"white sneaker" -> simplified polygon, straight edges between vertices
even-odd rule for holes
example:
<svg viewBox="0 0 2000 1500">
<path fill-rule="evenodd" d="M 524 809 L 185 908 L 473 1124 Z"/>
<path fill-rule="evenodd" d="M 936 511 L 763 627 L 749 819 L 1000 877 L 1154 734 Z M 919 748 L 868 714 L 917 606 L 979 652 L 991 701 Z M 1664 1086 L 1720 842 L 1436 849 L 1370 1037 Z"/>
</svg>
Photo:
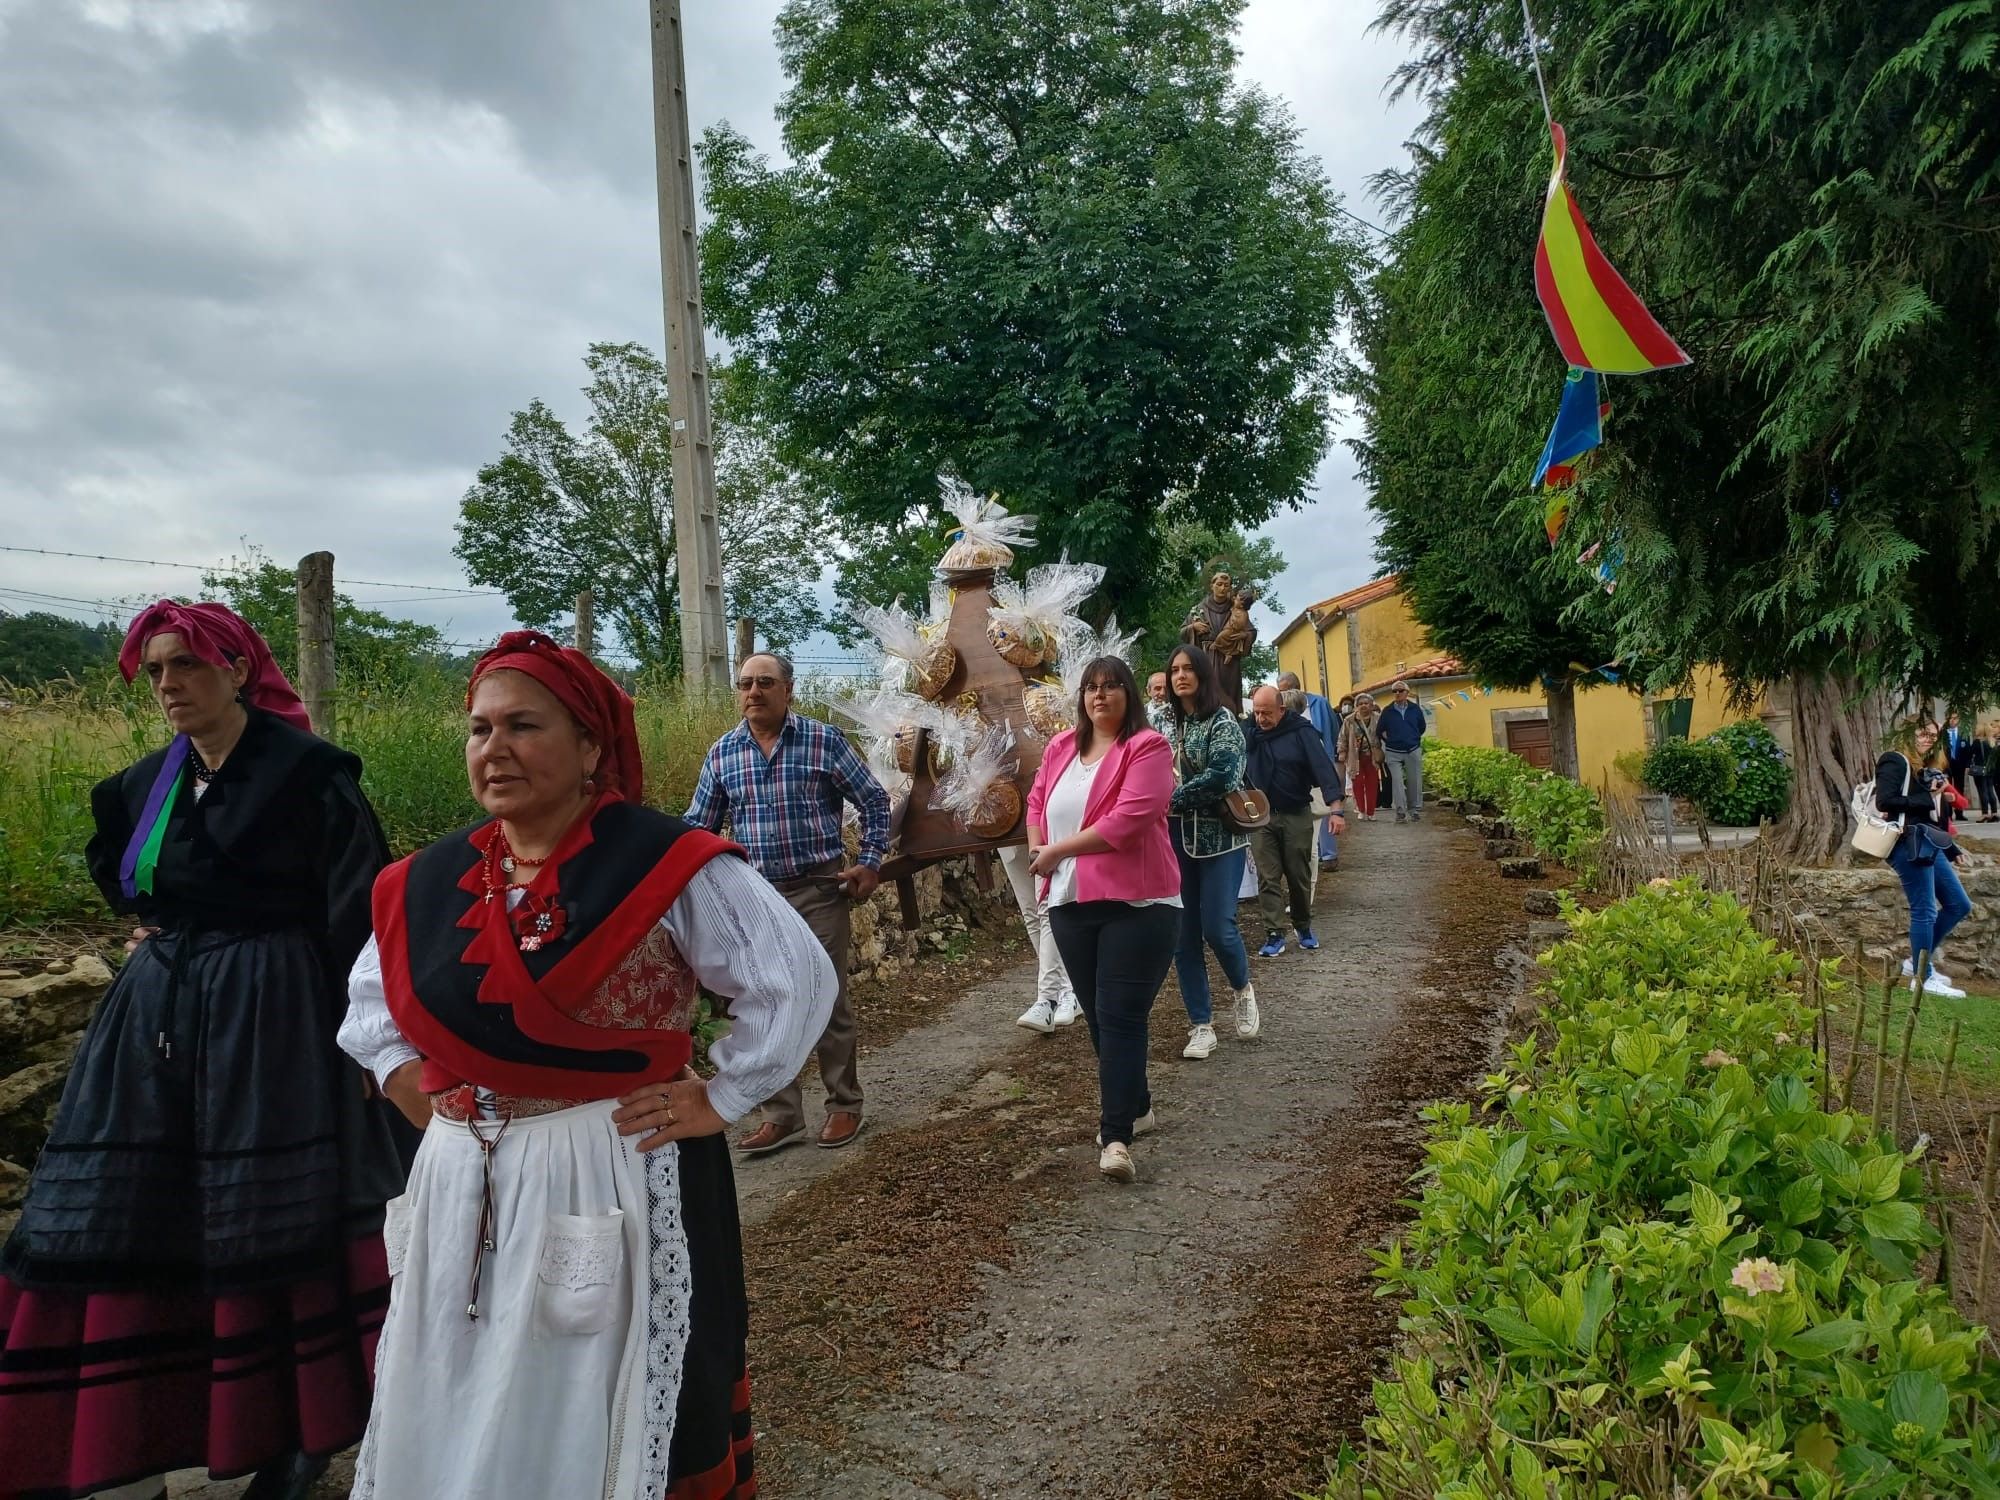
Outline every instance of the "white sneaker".
<svg viewBox="0 0 2000 1500">
<path fill-rule="evenodd" d="M 1136 1170 L 1129 1146 L 1115 1142 L 1101 1148 L 1099 1170 L 1104 1176 L 1121 1183 L 1132 1183 L 1136 1177 Z"/>
<path fill-rule="evenodd" d="M 1202 1024 L 1193 1027 L 1189 1034 L 1189 1039 L 1181 1054 L 1185 1059 L 1206 1060 L 1216 1049 L 1219 1040 L 1212 1024 Z"/>
<path fill-rule="evenodd" d="M 1056 1027 L 1067 1027 L 1081 1019 L 1083 1015 L 1080 1003 L 1072 993 L 1064 996 L 1054 1007 L 1052 1023 Z"/>
<path fill-rule="evenodd" d="M 1055 1028 L 1054 1009 L 1047 999 L 1037 999 L 1017 1020 L 1016 1024 L 1021 1027 L 1045 1034 L 1052 1032 Z"/>
<path fill-rule="evenodd" d="M 1966 991 L 1950 983 L 1944 976 L 1933 971 L 1926 980 L 1923 987 L 1926 994 L 1946 998 L 1965 998 Z"/>
<path fill-rule="evenodd" d="M 1901 972 L 1905 979 L 1914 978 L 1914 965 L 1912 959 L 1906 958 L 1902 963 Z M 1947 985 L 1951 983 L 1950 977 L 1933 964 L 1930 971 L 1932 977 L 1944 980 Z"/>
<path fill-rule="evenodd" d="M 1239 1039 L 1247 1040 L 1257 1038 L 1261 1029 L 1261 1018 L 1253 983 L 1247 985 L 1235 995 L 1235 1029 Z"/>
<path fill-rule="evenodd" d="M 1135 1119 L 1133 1123 L 1133 1133 L 1135 1138 L 1151 1132 L 1157 1128 L 1156 1114 L 1152 1109 L 1145 1114 Z M 1096 1138 L 1096 1144 L 1102 1149 L 1103 1141 L 1101 1131 Z"/>
</svg>

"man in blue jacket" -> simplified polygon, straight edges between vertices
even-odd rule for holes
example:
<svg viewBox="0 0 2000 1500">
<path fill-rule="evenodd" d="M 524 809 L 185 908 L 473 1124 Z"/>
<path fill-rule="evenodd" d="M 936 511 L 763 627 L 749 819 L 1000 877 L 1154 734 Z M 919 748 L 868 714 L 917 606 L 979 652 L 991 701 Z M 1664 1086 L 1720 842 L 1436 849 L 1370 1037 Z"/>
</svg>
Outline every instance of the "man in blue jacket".
<svg viewBox="0 0 2000 1500">
<path fill-rule="evenodd" d="M 1380 712 L 1377 729 L 1378 741 L 1392 780 L 1392 800 L 1397 822 L 1420 821 L 1422 806 L 1422 741 L 1428 725 L 1423 710 L 1414 700 L 1407 682 L 1398 680 L 1393 686 L 1391 703 Z"/>
<path fill-rule="evenodd" d="M 1272 958 L 1285 951 L 1284 922 L 1288 906 L 1300 948 L 1312 950 L 1321 946 L 1310 925 L 1316 819 L 1310 803 L 1316 786 L 1333 812 L 1329 821 L 1336 833 L 1343 830 L 1344 785 L 1316 730 L 1304 717 L 1283 708 L 1277 689 L 1269 684 L 1258 687 L 1251 696 L 1251 722 L 1245 726 L 1247 753 L 1245 780 L 1249 786 L 1265 793 L 1271 804 L 1270 822 L 1250 834 L 1259 880 L 1258 898 L 1268 934 L 1258 956 Z"/>
</svg>

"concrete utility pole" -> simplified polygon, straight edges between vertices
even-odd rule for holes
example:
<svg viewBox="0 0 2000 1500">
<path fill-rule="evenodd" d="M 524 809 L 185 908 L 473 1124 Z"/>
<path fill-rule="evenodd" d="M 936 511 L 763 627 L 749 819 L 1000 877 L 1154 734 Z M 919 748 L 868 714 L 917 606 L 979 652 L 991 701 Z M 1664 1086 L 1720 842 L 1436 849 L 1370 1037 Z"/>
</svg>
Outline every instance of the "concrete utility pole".
<svg viewBox="0 0 2000 1500">
<path fill-rule="evenodd" d="M 684 676 L 690 688 L 722 687 L 727 681 L 726 639 L 703 319 L 700 298 L 693 167 L 687 109 L 680 5 L 677 0 L 650 0 L 657 184 L 670 403 L 673 423 L 674 495 Z"/>
<path fill-rule="evenodd" d="M 296 687 L 314 730 L 329 741 L 336 739 L 336 696 L 334 554 L 323 551 L 305 555 L 296 569 L 299 672 Z"/>
</svg>

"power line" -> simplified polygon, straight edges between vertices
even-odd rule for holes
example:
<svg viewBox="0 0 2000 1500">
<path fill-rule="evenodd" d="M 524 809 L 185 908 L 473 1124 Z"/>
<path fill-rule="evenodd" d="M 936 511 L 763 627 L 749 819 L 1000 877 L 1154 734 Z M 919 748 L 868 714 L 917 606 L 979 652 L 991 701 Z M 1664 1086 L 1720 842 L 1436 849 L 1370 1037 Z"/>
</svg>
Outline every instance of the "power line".
<svg viewBox="0 0 2000 1500">
<path fill-rule="evenodd" d="M 104 561 L 135 565 L 207 572 L 229 571 L 218 564 L 178 562 L 0 544 L 0 552 Z M 504 597 L 504 590 L 471 589 L 377 580 L 341 577 L 337 581 L 346 585 L 395 588 L 420 592 L 470 597 Z"/>
</svg>

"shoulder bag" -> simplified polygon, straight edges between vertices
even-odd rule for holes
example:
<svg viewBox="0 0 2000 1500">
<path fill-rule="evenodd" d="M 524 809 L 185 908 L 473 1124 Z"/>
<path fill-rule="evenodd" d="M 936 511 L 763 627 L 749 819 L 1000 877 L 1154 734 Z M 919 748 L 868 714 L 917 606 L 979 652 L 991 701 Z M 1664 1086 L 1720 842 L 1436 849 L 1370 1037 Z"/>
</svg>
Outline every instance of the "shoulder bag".
<svg viewBox="0 0 2000 1500">
<path fill-rule="evenodd" d="M 1850 842 L 1855 851 L 1880 859 L 1886 859 L 1896 847 L 1904 832 L 1904 819 L 1900 817 L 1892 821 L 1883 817 L 1876 805 L 1876 782 L 1873 778 L 1855 785 L 1851 801 L 1851 811 L 1857 824 Z M 1905 756 L 1904 796 L 1908 793 L 1911 777 L 1910 760 Z"/>
</svg>

